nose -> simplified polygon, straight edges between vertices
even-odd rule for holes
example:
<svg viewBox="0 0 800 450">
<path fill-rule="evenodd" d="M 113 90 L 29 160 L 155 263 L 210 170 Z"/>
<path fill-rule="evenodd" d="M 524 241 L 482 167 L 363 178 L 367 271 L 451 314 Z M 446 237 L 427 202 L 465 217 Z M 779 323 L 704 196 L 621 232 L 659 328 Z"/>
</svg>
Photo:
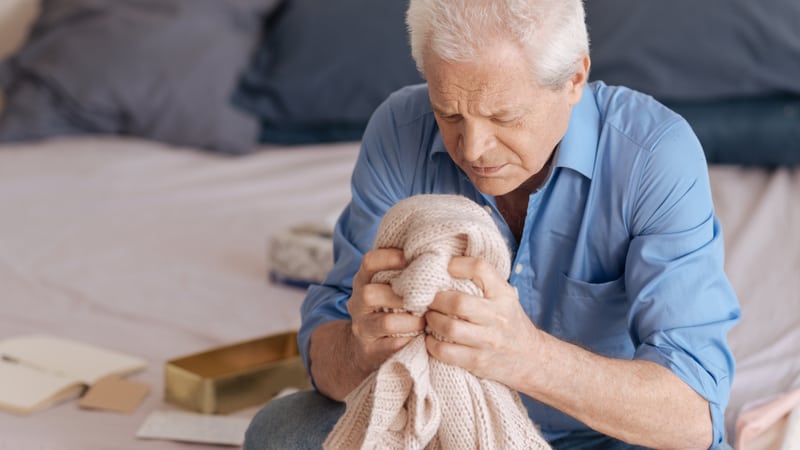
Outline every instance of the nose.
<svg viewBox="0 0 800 450">
<path fill-rule="evenodd" d="M 467 161 L 473 162 L 479 160 L 484 153 L 493 147 L 495 140 L 491 127 L 486 124 L 476 120 L 469 121 L 465 120 L 463 125 L 463 129 L 460 138 L 460 146 L 462 153 L 462 157 Z"/>
</svg>

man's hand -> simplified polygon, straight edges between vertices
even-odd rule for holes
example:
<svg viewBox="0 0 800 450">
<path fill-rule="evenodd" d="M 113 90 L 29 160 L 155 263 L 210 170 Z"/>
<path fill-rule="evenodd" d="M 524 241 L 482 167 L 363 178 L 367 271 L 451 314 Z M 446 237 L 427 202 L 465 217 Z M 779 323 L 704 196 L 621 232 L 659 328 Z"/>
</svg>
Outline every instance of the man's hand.
<svg viewBox="0 0 800 450">
<path fill-rule="evenodd" d="M 447 269 L 454 278 L 469 279 L 483 291 L 485 297 L 477 297 L 454 291 L 439 292 L 425 315 L 428 331 L 445 340 L 440 340 L 429 335 L 425 342 L 430 354 L 440 361 L 461 367 L 481 378 L 493 379 L 517 390 L 521 388 L 519 379 L 521 365 L 530 359 L 531 349 L 536 347 L 540 332 L 526 315 L 519 301 L 516 289 L 508 284 L 491 266 L 480 259 L 469 257 L 453 257 Z"/>
<path fill-rule="evenodd" d="M 353 280 L 353 293 L 347 305 L 348 311 L 351 317 L 351 326 L 355 356 L 355 364 L 363 371 L 368 374 L 379 368 L 381 364 L 393 354 L 402 348 L 415 336 L 421 333 L 425 327 L 425 321 L 423 317 L 414 316 L 408 313 L 391 312 L 403 308 L 403 299 L 395 294 L 389 285 L 371 283 L 372 278 L 377 272 L 389 270 L 402 270 L 406 265 L 402 251 L 397 249 L 377 249 L 365 254 L 360 268 Z"/>
<path fill-rule="evenodd" d="M 474 258 L 456 257 L 451 260 L 449 271 L 453 277 L 472 280 L 485 293 L 483 298 L 450 291 L 438 294 L 426 315 L 427 329 L 446 340 L 441 341 L 431 336 L 426 337 L 426 345 L 430 354 L 441 361 L 462 367 L 479 377 L 495 380 L 572 416 L 598 431 L 626 442 L 654 448 L 709 448 L 713 434 L 708 402 L 668 369 L 649 361 L 612 359 L 597 355 L 538 330 L 525 314 L 519 302 L 516 290 L 507 283 L 486 263 Z"/>
<path fill-rule="evenodd" d="M 383 362 L 405 345 L 425 328 L 425 319 L 406 313 L 389 312 L 403 307 L 403 302 L 388 285 L 371 283 L 374 273 L 386 270 L 403 270 L 406 264 L 402 251 L 395 249 L 380 249 L 368 252 L 364 257 L 359 270 L 353 280 L 353 292 L 347 306 L 352 319 L 327 323 L 317 328 L 312 334 L 310 348 L 311 371 L 317 387 L 325 394 L 334 399 L 341 400 L 361 383 L 369 374 L 378 369 Z"/>
</svg>

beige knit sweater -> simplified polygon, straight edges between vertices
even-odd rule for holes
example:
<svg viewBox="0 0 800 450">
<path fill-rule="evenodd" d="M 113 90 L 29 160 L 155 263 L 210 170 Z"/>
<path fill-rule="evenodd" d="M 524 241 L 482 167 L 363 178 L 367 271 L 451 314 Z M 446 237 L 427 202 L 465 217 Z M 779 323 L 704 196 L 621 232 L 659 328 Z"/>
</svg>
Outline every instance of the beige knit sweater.
<svg viewBox="0 0 800 450">
<path fill-rule="evenodd" d="M 516 392 L 495 381 L 479 379 L 459 367 L 447 365 L 429 357 L 424 344 L 425 335 L 419 335 L 389 359 L 346 398 L 346 411 L 323 444 L 327 449 L 550 449 L 536 430 Z M 446 268 L 452 255 L 480 256 L 507 278 L 511 260 L 508 249 L 490 215 L 474 202 L 464 197 L 452 195 L 418 195 L 403 200 L 389 210 L 380 223 L 375 248 L 403 248 L 408 266 L 402 271 L 389 271 L 376 274 L 372 281 L 389 283 L 397 294 L 403 297 L 406 311 L 419 315 L 424 314 L 436 293 L 445 290 L 457 290 L 475 295 L 483 294 L 472 281 L 453 279 Z"/>
</svg>

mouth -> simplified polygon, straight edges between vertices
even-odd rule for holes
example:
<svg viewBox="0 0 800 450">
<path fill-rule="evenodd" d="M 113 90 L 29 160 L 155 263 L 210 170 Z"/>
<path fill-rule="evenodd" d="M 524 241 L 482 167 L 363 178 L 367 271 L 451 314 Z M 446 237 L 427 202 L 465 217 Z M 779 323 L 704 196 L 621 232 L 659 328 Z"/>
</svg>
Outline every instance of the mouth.
<svg viewBox="0 0 800 450">
<path fill-rule="evenodd" d="M 489 176 L 498 173 L 505 165 L 506 164 L 494 166 L 471 166 L 472 172 L 480 176 Z"/>
</svg>

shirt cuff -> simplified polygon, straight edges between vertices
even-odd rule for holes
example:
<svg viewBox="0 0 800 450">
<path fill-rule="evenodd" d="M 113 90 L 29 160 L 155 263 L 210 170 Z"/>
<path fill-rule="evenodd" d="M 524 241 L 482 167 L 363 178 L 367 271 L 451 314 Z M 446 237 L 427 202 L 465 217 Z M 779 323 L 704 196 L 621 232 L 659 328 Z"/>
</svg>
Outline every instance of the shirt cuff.
<svg viewBox="0 0 800 450">
<path fill-rule="evenodd" d="M 729 385 L 727 376 L 723 376 L 719 379 L 715 379 L 713 375 L 700 366 L 688 353 L 669 348 L 660 348 L 647 344 L 643 344 L 637 350 L 634 356 L 634 360 L 650 361 L 666 368 L 675 374 L 700 395 L 708 401 L 710 413 L 712 421 L 713 437 L 711 448 L 715 448 L 724 442 L 724 412 L 727 401 L 727 394 L 722 394 L 720 385 Z"/>
</svg>

